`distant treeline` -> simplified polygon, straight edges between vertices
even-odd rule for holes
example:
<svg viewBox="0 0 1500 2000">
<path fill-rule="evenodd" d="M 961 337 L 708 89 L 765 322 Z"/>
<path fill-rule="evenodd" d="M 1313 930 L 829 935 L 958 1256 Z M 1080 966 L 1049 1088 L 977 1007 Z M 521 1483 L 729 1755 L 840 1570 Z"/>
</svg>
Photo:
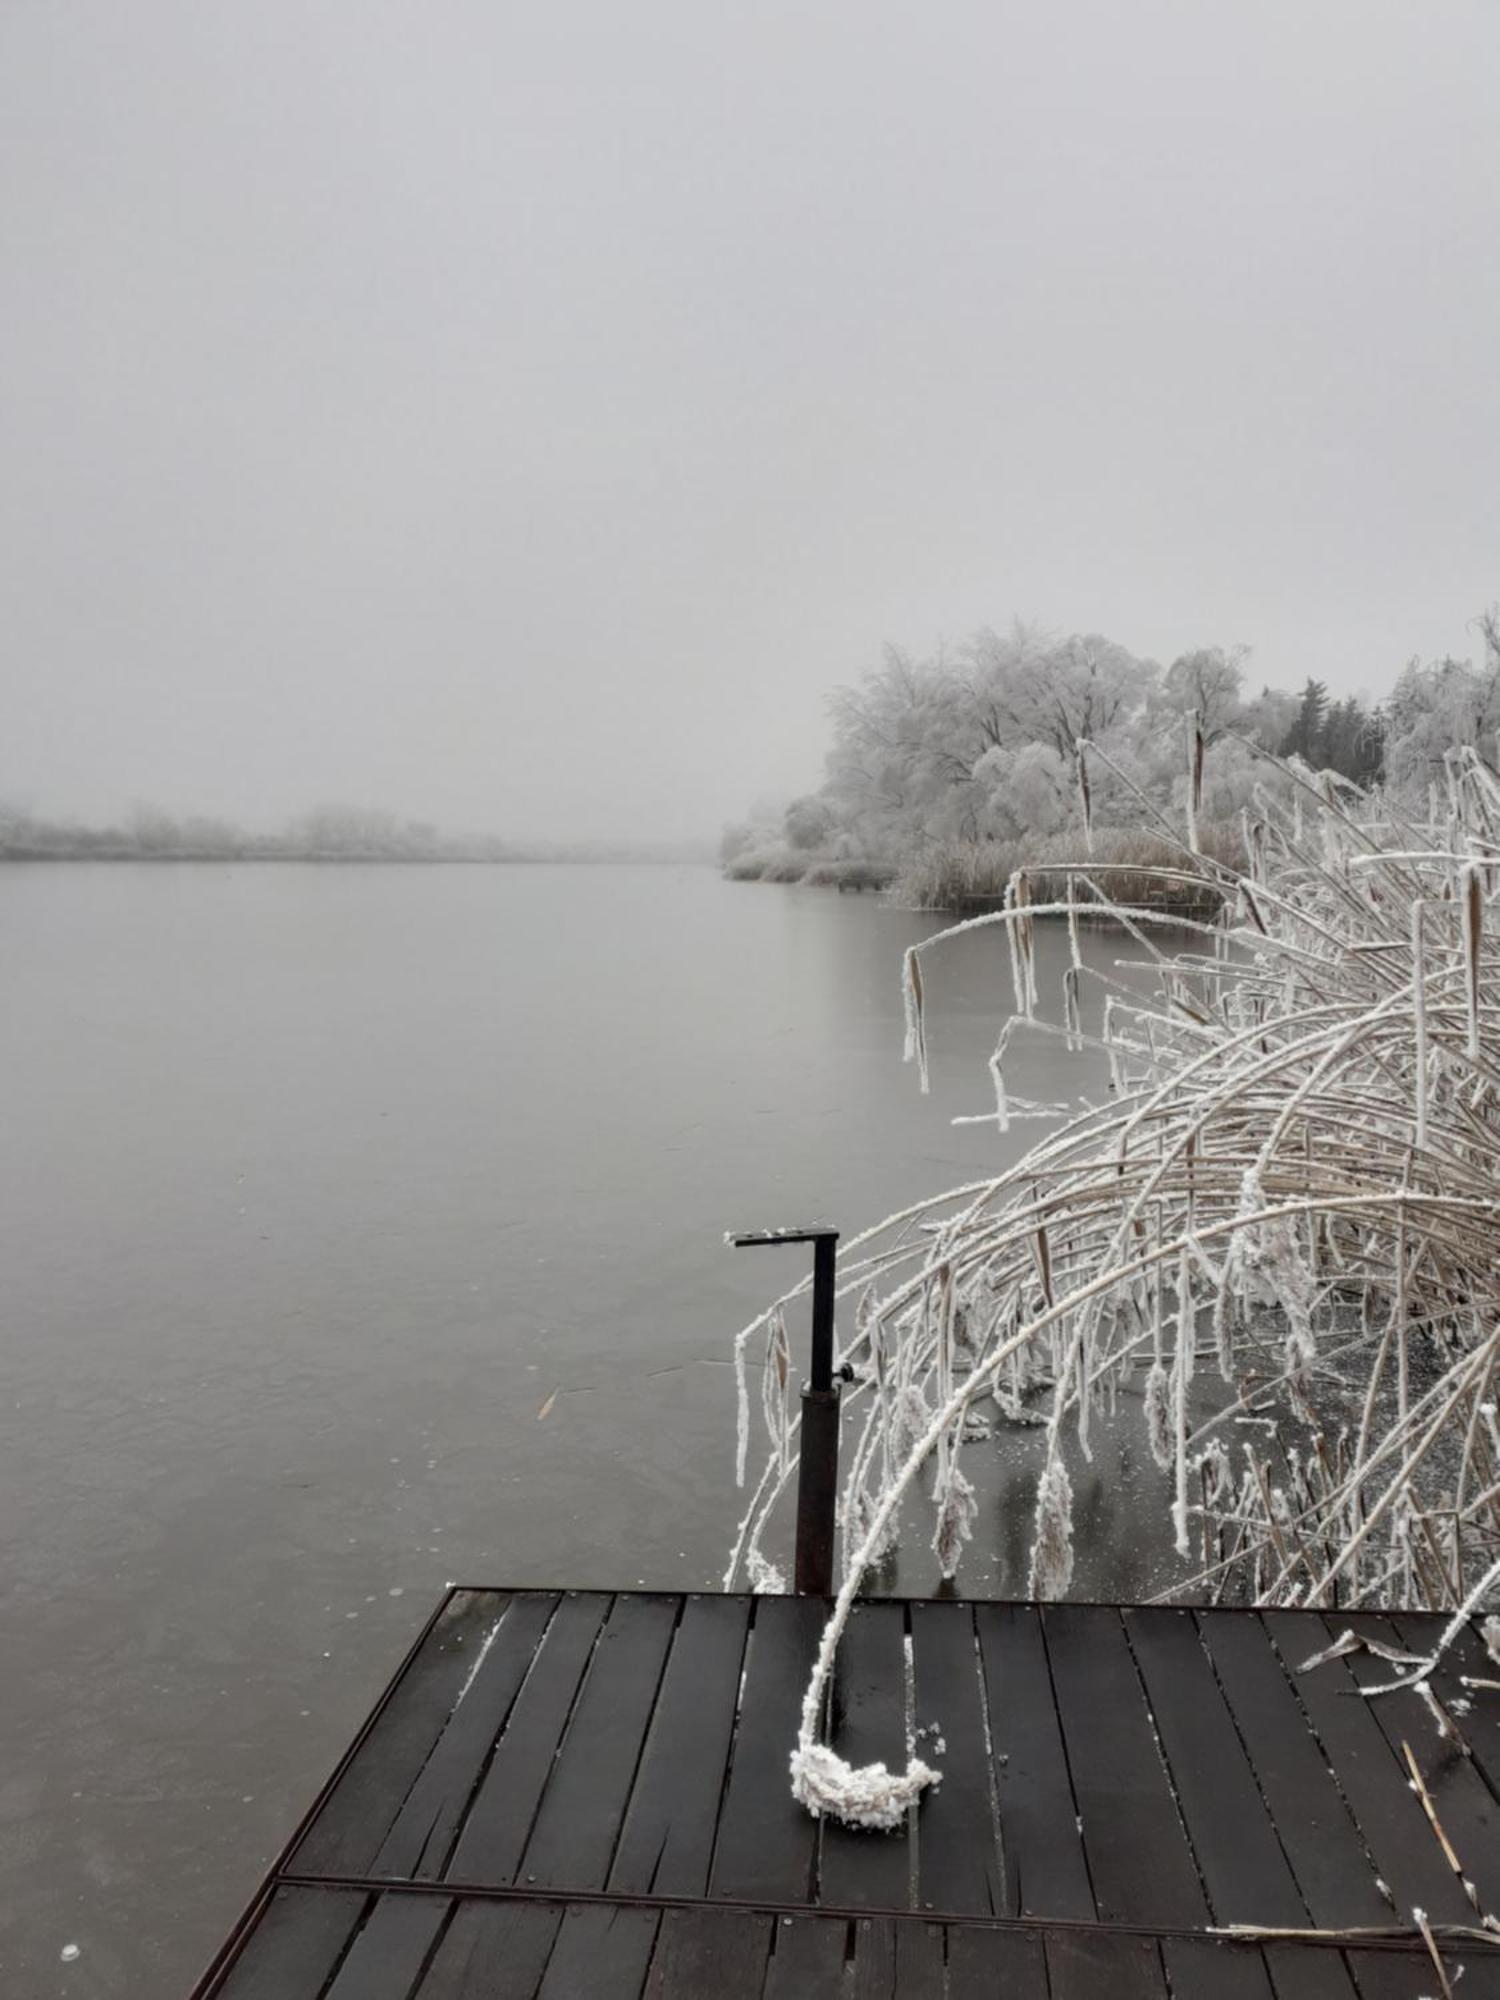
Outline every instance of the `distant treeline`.
<svg viewBox="0 0 1500 2000">
<path fill-rule="evenodd" d="M 70 859 L 275 860 L 500 861 L 517 858 L 510 845 L 492 837 L 457 837 L 440 833 L 435 826 L 377 809 L 331 806 L 308 812 L 274 833 L 252 832 L 219 817 L 174 817 L 152 806 L 137 807 L 123 824 L 97 826 L 42 818 L 0 805 L 0 857 L 11 859 Z"/>
<path fill-rule="evenodd" d="M 751 821 L 726 828 L 720 853 L 727 872 L 736 879 L 839 881 L 854 872 L 894 880 L 905 900 L 942 903 L 999 893 L 1020 862 L 1069 857 L 1079 845 L 1085 790 L 1097 839 L 1120 846 L 1164 825 L 1182 826 L 1195 724 L 1204 744 L 1201 822 L 1231 841 L 1258 785 L 1277 782 L 1263 752 L 1399 795 L 1426 792 L 1450 747 L 1470 743 L 1494 763 L 1500 722 L 1500 623 L 1493 612 L 1478 621 L 1482 658 L 1410 662 L 1385 700 L 1331 699 L 1324 681 L 1310 677 L 1298 691 L 1248 687 L 1246 649 L 1199 648 L 1163 667 L 1098 634 L 1053 635 L 1017 624 L 1005 635 L 985 628 L 965 644 L 918 658 L 888 646 L 881 665 L 831 697 L 832 741 L 821 788 L 792 802 L 776 821 Z"/>
<path fill-rule="evenodd" d="M 708 845 L 516 842 L 489 835 L 446 834 L 429 822 L 406 819 L 383 809 L 336 805 L 317 808 L 272 833 L 252 832 L 218 817 L 174 817 L 150 805 L 136 808 L 124 823 L 100 826 L 44 818 L 0 804 L 0 860 L 395 862 L 699 861 L 710 858 Z"/>
</svg>

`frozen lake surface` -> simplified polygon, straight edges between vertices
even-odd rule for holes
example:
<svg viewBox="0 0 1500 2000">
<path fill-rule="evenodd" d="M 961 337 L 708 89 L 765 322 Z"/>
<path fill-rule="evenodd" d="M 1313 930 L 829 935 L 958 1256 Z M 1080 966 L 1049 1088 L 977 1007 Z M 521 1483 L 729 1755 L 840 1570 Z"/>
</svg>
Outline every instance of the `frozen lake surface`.
<svg viewBox="0 0 1500 2000">
<path fill-rule="evenodd" d="M 827 1218 L 848 1231 L 1013 1156 L 1032 1133 L 949 1125 L 989 1099 L 984 1062 L 1009 1003 L 1004 942 L 992 931 L 958 941 L 929 966 L 933 1095 L 901 1066 L 900 952 L 941 922 L 862 897 L 725 882 L 699 868 L 165 866 L 11 866 L 0 871 L 4 1120 L 0 1128 L 0 1686 L 0 1989 L 39 1997 L 183 1992 L 245 1901 L 447 1580 L 682 1589 L 717 1584 L 735 1521 L 731 1335 L 800 1268 L 800 1252 L 726 1252 L 725 1228 Z M 1159 1580 L 1159 1535 L 1141 1526 L 1140 1465 L 1128 1450 L 1079 1483 L 1079 1595 L 1139 1596 Z M 976 1596 L 1021 1591 L 1030 1505 L 1027 1448 L 1018 1445 L 959 1583 Z M 1047 1100 L 1099 1084 L 1098 1070 L 1037 1037 L 1025 1094 Z M 1054 1008 L 1066 940 L 1041 937 L 1043 1002 Z M 925 1591 L 935 1573 L 921 1551 L 900 1580 Z M 1097 933 L 1086 942 L 1101 961 L 1122 945 Z"/>
</svg>

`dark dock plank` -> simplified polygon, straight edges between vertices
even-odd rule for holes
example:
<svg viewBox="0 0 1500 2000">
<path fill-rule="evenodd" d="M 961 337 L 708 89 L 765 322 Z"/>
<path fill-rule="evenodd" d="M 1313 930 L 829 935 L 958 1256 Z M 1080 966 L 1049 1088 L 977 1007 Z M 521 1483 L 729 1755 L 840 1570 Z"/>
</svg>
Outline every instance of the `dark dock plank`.
<svg viewBox="0 0 1500 2000">
<path fill-rule="evenodd" d="M 1336 1950 L 1289 1943 L 1266 1944 L 1262 1955 L 1277 2000 L 1359 2000 L 1345 1956 Z"/>
<path fill-rule="evenodd" d="M 1383 1948 L 1345 1935 L 1361 1925 L 1396 1926 L 1418 1905 L 1439 1924 L 1475 1918 L 1407 1782 L 1407 1742 L 1483 1904 L 1500 1897 L 1500 1696 L 1477 1695 L 1466 1713 L 1458 1674 L 1491 1665 L 1471 1630 L 1433 1678 L 1475 1754 L 1463 1756 L 1411 1691 L 1365 1699 L 1389 1663 L 1360 1652 L 1304 1675 L 1293 1669 L 1345 1625 L 1423 1649 L 1440 1623 L 1413 1617 L 882 1601 L 859 1607 L 837 1667 L 828 1738 L 855 1761 L 905 1762 L 909 1728 L 944 1778 L 896 1838 L 818 1824 L 791 1801 L 787 1765 L 827 1606 L 811 1600 L 667 1594 L 453 1591 L 199 1990 L 195 2000 L 727 2000 L 1387 2000 L 1438 1990 L 1432 1963 L 1415 1937 Z M 1444 1940 L 1443 1959 L 1473 2000 L 1500 1995 L 1500 1947 Z M 1214 1921 L 1322 1926 L 1322 1939 L 1255 1942 L 1214 1936 Z"/>
<path fill-rule="evenodd" d="M 1049 2000 L 1414 2000 L 1434 1989 L 1431 1961 L 1421 1948 L 1354 1949 L 1245 1942 L 1089 1926 L 929 1920 L 915 1914 L 850 1917 L 809 1911 L 798 1916 L 742 1906 L 567 1903 L 523 1895 L 392 1887 L 369 1896 L 319 1882 L 284 1889 L 219 1993 L 265 2000 Z M 1460 1992 L 1479 2000 L 1500 2000 L 1500 1949 L 1445 1940 L 1440 1947 L 1450 1979 L 1462 1969 Z M 315 1917 L 319 1952 L 287 1957 L 288 1940 L 308 1936 Z"/>
<path fill-rule="evenodd" d="M 1120 1618 L 1113 1612 L 1100 1617 L 1083 1607 L 1048 1605 L 1041 1618 L 1082 1826 L 1082 1839 L 1101 1919 L 1192 1928 L 1208 1923 L 1209 1912 Z"/>
<path fill-rule="evenodd" d="M 995 1776 L 988 1734 L 972 1606 L 958 1603 L 936 1603 L 911 1606 L 914 1705 L 916 1724 L 936 1727 L 944 1747 L 939 1753 L 929 1737 L 918 1739 L 917 1752 L 944 1769 L 943 1781 L 922 1804 L 918 1817 L 918 1904 L 925 1908 L 1000 1915 L 1010 1914 L 999 1837 L 992 1801 Z"/>
<path fill-rule="evenodd" d="M 1429 1710 L 1413 1690 L 1376 1696 L 1366 1704 L 1380 1726 L 1404 1776 L 1408 1774 L 1403 1745 L 1409 1745 L 1445 1833 L 1461 1863 L 1465 1877 L 1476 1886 L 1481 1911 L 1500 1911 L 1500 1808 L 1482 1776 L 1456 1746 L 1443 1739 Z M 1387 1685 L 1401 1670 L 1367 1652 L 1350 1655 L 1346 1664 L 1352 1678 L 1361 1688 Z M 1346 1623 L 1357 1633 L 1395 1647 L 1403 1636 L 1392 1621 L 1366 1614 L 1349 1614 Z"/>
<path fill-rule="evenodd" d="M 959 1927 L 950 1932 L 948 1958 L 949 1992 L 958 2000 L 1022 2000 L 1048 1992 L 1046 1953 L 1042 1937 L 1034 1932 L 988 1930 L 975 1927 Z M 904 2000 L 904 1988 L 896 1987 L 898 2000 Z"/>
<path fill-rule="evenodd" d="M 771 1956 L 764 1985 L 764 2000 L 808 2000 L 808 1996 L 840 1994 L 844 1978 L 846 1925 L 834 1920 L 811 1917 L 782 1917 L 771 1925 Z"/>
<path fill-rule="evenodd" d="M 945 1980 L 945 1931 L 937 1925 L 887 1917 L 861 1917 L 853 1926 L 854 1959 L 851 2000 L 963 2000 L 959 1987 Z"/>
<path fill-rule="evenodd" d="M 399 1682 L 293 1858 L 299 1873 L 351 1877 L 370 1875 L 382 1841 L 450 1717 L 481 1648 L 510 1602 L 509 1593 L 459 1592 L 449 1599 L 421 1649 Z"/>
<path fill-rule="evenodd" d="M 375 1857 L 371 1872 L 377 1876 L 440 1879 L 489 1754 L 503 1729 L 515 1699 L 532 1666 L 543 1635 L 560 1601 L 554 1594 L 514 1598 L 482 1646 L 471 1681 L 464 1687 L 432 1752 L 406 1796 Z"/>
<path fill-rule="evenodd" d="M 1360 1698 L 1344 1660 L 1338 1658 L 1308 1672 L 1297 1671 L 1305 1659 L 1326 1648 L 1334 1635 L 1321 1618 L 1292 1612 L 1267 1612 L 1261 1617 L 1296 1685 L 1299 1698 L 1393 1900 L 1392 1913 L 1409 1922 L 1412 1906 L 1421 1906 L 1434 1921 L 1467 1923 L 1474 1914 L 1442 1856 L 1398 1757 L 1391 1749 L 1369 1703 Z"/>
<path fill-rule="evenodd" d="M 327 1992 L 326 2000 L 410 2000 L 437 1944 L 452 1907 L 446 1898 L 396 1894 L 382 1896 L 353 1942 Z"/>
<path fill-rule="evenodd" d="M 813 1599 L 766 1597 L 756 1602 L 745 1667 L 744 1688 L 709 1880 L 710 1893 L 716 1897 L 786 1903 L 808 1903 L 813 1890 L 817 1827 L 789 1795 L 788 1760 L 796 1741 L 802 1701 L 826 1615 L 825 1607 Z"/>
<path fill-rule="evenodd" d="M 529 1674 L 477 1792 L 446 1872 L 450 1880 L 507 1886 L 512 1882 L 575 1700 L 612 1601 L 608 1596 L 578 1593 L 565 1596 L 548 1625 Z"/>
<path fill-rule="evenodd" d="M 640 2000 L 660 1921 L 659 1910 L 578 1905 L 567 1910 L 534 2000 Z"/>
<path fill-rule="evenodd" d="M 1189 1611 L 1162 1609 L 1126 1609 L 1123 1622 L 1146 1692 L 1187 1831 L 1216 1919 L 1221 1923 L 1252 1923 L 1264 1926 L 1302 1926 L 1309 1918 L 1237 1731 Z"/>
<path fill-rule="evenodd" d="M 1050 1992 L 1051 2000 L 1170 2000 L 1157 1941 L 1119 1932 L 1055 1931 L 1048 1936 L 1046 1947 L 1047 1986 L 1035 1985 L 1028 1989 L 1032 1993 Z"/>
<path fill-rule="evenodd" d="M 1161 1940 L 1162 1955 L 1172 2000 L 1277 2000 L 1262 1954 L 1257 1948 L 1232 1944 L 1223 1940 L 1170 1937 Z"/>
<path fill-rule="evenodd" d="M 694 1596 L 688 1599 L 675 1633 L 654 1715 L 607 1885 L 618 1892 L 701 1896 L 706 1886 L 734 1728 L 740 1678 L 749 1627 L 750 1602 L 745 1598 Z"/>
<path fill-rule="evenodd" d="M 611 1608 L 517 1871 L 528 1885 L 604 1888 L 678 1616 L 679 1601 L 673 1597 L 618 1597 Z"/>
<path fill-rule="evenodd" d="M 1500 1695 L 1490 1691 L 1472 1691 L 1464 1686 L 1462 1676 L 1500 1682 L 1500 1665 L 1491 1657 L 1472 1622 L 1460 1632 L 1431 1678 L 1434 1692 L 1449 1710 L 1467 1743 L 1475 1765 L 1494 1796 L 1500 1799 Z M 1436 1644 L 1445 1621 L 1404 1612 L 1395 1614 L 1392 1622 L 1401 1635 L 1404 1651 L 1428 1654 Z"/>
<path fill-rule="evenodd" d="M 317 2000 L 360 1924 L 370 1899 L 363 1890 L 316 1890 L 298 1887 L 280 1887 L 274 1893 L 247 1946 L 232 1966 L 220 1991 L 223 2000 Z"/>
<path fill-rule="evenodd" d="M 645 1988 L 645 2000 L 678 2000 L 678 1996 L 697 1994 L 708 2000 L 761 2000 L 770 1952 L 771 1926 L 763 1915 L 704 1907 L 700 1909 L 668 1909 L 662 1918 Z"/>
<path fill-rule="evenodd" d="M 1379 1926 L 1391 1921 L 1391 1908 L 1375 1886 L 1377 1871 L 1280 1660 L 1256 1615 L 1233 1611 L 1201 1611 L 1194 1617 L 1313 1922 L 1328 1928 Z"/>
<path fill-rule="evenodd" d="M 830 1739 L 840 1755 L 855 1767 L 879 1761 L 895 1772 L 905 1767 L 907 1753 L 905 1611 L 901 1604 L 876 1602 L 853 1608 L 835 1665 Z M 822 1826 L 819 1865 L 819 1901 L 834 1906 L 897 1909 L 909 1907 L 912 1857 L 908 1829 L 886 1832 L 851 1829 L 829 1819 Z"/>
<path fill-rule="evenodd" d="M 1348 1962 L 1361 2000 L 1424 2000 L 1440 1991 L 1431 1959 L 1425 1952 L 1415 1953 L 1358 1949 L 1348 1952 Z M 1500 2000 L 1500 1956 L 1459 1945 L 1447 1944 L 1439 1946 L 1445 1970 L 1455 2000 Z"/>
<path fill-rule="evenodd" d="M 420 1988 L 420 2000 L 533 2000 L 555 1946 L 564 1913 L 556 1906 L 475 1901 L 461 1905 L 445 1932 Z"/>
<path fill-rule="evenodd" d="M 982 1603 L 974 1608 L 987 1707 L 996 1758 L 995 1775 L 1005 1887 L 1003 1913 L 1010 1916 L 1054 1917 L 1093 1921 L 1096 1912 L 1040 1618 L 1032 1607 Z"/>
</svg>

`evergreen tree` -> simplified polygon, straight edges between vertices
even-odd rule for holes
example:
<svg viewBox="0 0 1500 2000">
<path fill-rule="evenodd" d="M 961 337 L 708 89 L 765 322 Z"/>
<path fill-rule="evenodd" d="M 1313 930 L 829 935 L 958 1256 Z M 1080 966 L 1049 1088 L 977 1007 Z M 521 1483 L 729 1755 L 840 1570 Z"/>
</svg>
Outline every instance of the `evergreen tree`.
<svg viewBox="0 0 1500 2000">
<path fill-rule="evenodd" d="M 1327 689 L 1325 683 L 1309 677 L 1300 693 L 1297 715 L 1281 747 L 1281 755 L 1298 755 L 1310 764 L 1318 762 L 1322 742 L 1327 704 Z"/>
</svg>

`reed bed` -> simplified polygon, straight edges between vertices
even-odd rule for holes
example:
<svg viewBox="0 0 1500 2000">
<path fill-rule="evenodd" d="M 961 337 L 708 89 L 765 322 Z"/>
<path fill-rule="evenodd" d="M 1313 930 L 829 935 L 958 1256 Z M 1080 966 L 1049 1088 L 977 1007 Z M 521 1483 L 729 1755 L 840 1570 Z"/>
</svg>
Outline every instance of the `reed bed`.
<svg viewBox="0 0 1500 2000">
<path fill-rule="evenodd" d="M 866 859 L 834 859 L 817 861 L 808 868 L 802 880 L 808 886 L 833 887 L 860 892 L 867 890 L 879 892 L 890 888 L 898 873 L 894 864 Z"/>
<path fill-rule="evenodd" d="M 1072 1475 L 1102 1424 L 1140 1422 L 1158 1466 L 1182 1574 L 1173 1595 L 1266 1605 L 1423 1607 L 1466 1616 L 1494 1602 L 1500 1582 L 1500 1437 L 1494 1391 L 1500 1343 L 1500 784 L 1471 750 L 1455 750 L 1416 824 L 1343 784 L 1293 767 L 1244 819 L 1242 863 L 1200 853 L 1191 817 L 1172 866 L 1153 855 L 1150 878 L 1215 885 L 1219 916 L 1186 926 L 1099 884 L 1084 851 L 1050 903 L 1017 870 L 1002 910 L 941 933 L 906 954 L 907 1055 L 927 1082 L 922 960 L 960 930 L 996 923 L 1008 933 L 1014 1002 L 990 1063 L 994 1100 L 975 1119 L 1051 1127 L 1014 1167 L 891 1216 L 845 1246 L 841 1359 L 854 1373 L 846 1401 L 841 1590 L 808 1687 L 792 1788 L 807 1807 L 869 1825 L 895 1825 L 934 1772 L 853 1771 L 817 1735 L 835 1649 L 862 1576 L 893 1544 L 908 1498 L 930 1505 L 932 1541 L 944 1576 L 955 1574 L 977 1513 L 971 1454 L 1015 1421 L 1045 1424 L 1029 1577 L 1035 1597 L 1065 1596 L 1073 1573 Z M 752 1347 L 768 1344 L 763 1413 L 769 1444 L 725 1579 L 778 1588 L 761 1536 L 796 1463 L 796 1423 L 783 1313 L 791 1292 L 739 1335 L 739 1477 L 745 1481 L 750 1429 L 745 1373 Z M 1014 1094 L 1025 1037 L 1040 1032 L 1101 1051 L 1109 1070 L 1107 1099 L 1061 1111 Z M 1039 1021 L 1033 924 L 1043 915 L 1066 919 L 1073 942 L 1058 1028 Z M 1086 966 L 1076 944 L 1080 917 L 1102 905 L 1132 940 L 1134 983 Z M 1101 1031 L 1085 1034 L 1082 997 L 1090 981 L 1103 986 Z M 1211 1416 L 1189 1388 L 1207 1370 L 1220 1378 Z M 1236 1424 L 1248 1411 L 1275 1421 L 1275 1430 Z M 1152 931 L 1170 925 L 1175 949 L 1158 949 Z"/>
<path fill-rule="evenodd" d="M 1036 904 L 1065 900 L 1068 875 L 1076 868 L 1081 843 L 1076 836 L 1059 835 L 1017 841 L 939 842 L 905 863 L 892 886 L 892 900 L 904 906 L 941 911 L 963 911 L 980 902 L 1002 902 L 1017 871 L 1024 871 Z M 1211 919 L 1217 914 L 1221 896 L 1209 875 L 1195 872 L 1192 882 L 1183 883 L 1181 846 L 1161 834 L 1143 826 L 1095 829 L 1092 836 L 1091 877 L 1104 900 L 1149 905 L 1158 903 Z M 1241 827 L 1233 822 L 1204 825 L 1199 849 L 1210 858 L 1237 867 L 1243 862 Z"/>
<path fill-rule="evenodd" d="M 782 844 L 749 848 L 724 863 L 724 876 L 731 881 L 763 881 L 782 884 L 802 883 L 811 886 L 880 891 L 890 888 L 898 873 L 894 863 L 866 858 L 836 857 L 795 850 Z"/>
</svg>

